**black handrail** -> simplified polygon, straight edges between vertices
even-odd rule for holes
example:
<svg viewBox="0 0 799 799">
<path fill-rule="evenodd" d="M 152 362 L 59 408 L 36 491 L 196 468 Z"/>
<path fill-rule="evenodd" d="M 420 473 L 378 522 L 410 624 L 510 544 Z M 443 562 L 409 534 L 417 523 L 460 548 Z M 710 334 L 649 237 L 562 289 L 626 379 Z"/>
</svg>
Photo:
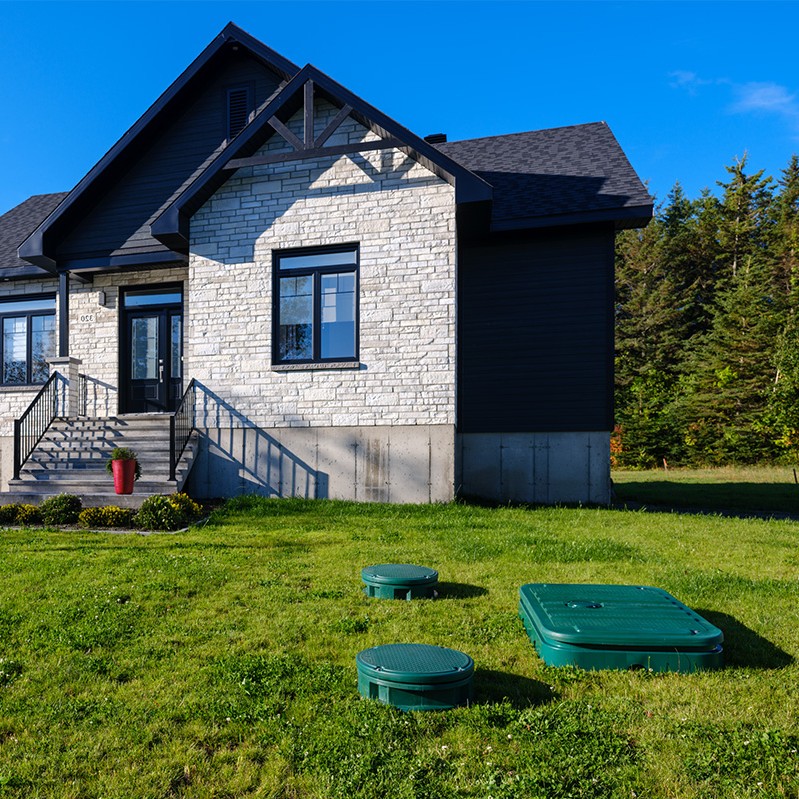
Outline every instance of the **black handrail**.
<svg viewBox="0 0 799 799">
<path fill-rule="evenodd" d="M 19 479 L 22 466 L 27 460 L 57 415 L 58 401 L 58 392 L 56 384 L 60 378 L 59 372 L 54 372 L 43 386 L 29 406 L 19 419 L 14 419 L 14 452 L 13 475 L 14 479 Z"/>
<path fill-rule="evenodd" d="M 190 439 L 192 433 L 195 429 L 196 419 L 196 384 L 193 378 L 186 389 L 176 411 L 170 418 L 170 480 L 175 480 L 177 466 Z"/>
</svg>

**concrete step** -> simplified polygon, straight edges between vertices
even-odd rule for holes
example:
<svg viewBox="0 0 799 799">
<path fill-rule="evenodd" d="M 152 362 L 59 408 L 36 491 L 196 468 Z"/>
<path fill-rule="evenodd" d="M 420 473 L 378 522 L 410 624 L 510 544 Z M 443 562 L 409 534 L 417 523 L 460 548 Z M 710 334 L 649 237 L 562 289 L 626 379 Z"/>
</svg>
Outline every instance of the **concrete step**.
<svg viewBox="0 0 799 799">
<path fill-rule="evenodd" d="M 11 502 L 30 502 L 37 504 L 49 497 L 62 493 L 81 495 L 84 506 L 114 504 L 124 507 L 138 507 L 143 499 L 154 494 L 169 494 L 181 490 L 193 465 L 199 445 L 196 431 L 183 454 L 174 480 L 169 480 L 169 416 L 137 416 L 131 417 L 110 417 L 106 419 L 59 419 L 54 422 L 23 467 L 19 480 L 10 480 L 8 493 L 0 495 L 0 504 Z M 144 476 L 135 483 L 133 499 L 113 493 L 113 480 L 106 470 L 107 460 L 116 445 L 136 450 Z"/>
<path fill-rule="evenodd" d="M 9 492 L 19 491 L 34 494 L 55 494 L 64 493 L 81 495 L 84 493 L 113 492 L 113 477 L 104 474 L 104 479 L 91 479 L 87 476 L 78 476 L 58 474 L 46 478 L 22 479 L 9 481 Z M 144 494 L 155 494 L 172 493 L 176 491 L 177 481 L 169 481 L 166 475 L 162 478 L 155 477 L 149 480 L 142 479 L 135 482 L 135 490 Z"/>
<path fill-rule="evenodd" d="M 149 494 L 138 493 L 135 487 L 132 495 L 118 495 L 113 492 L 107 493 L 97 492 L 93 493 L 87 492 L 81 495 L 82 507 L 94 507 L 113 506 L 125 508 L 138 509 Z M 40 494 L 20 492 L 0 494 L 0 504 L 14 503 L 39 505 L 48 496 Z M 162 493 L 169 494 L 174 493 L 174 489 Z"/>
<path fill-rule="evenodd" d="M 110 458 L 114 447 L 93 447 L 83 448 L 71 446 L 67 448 L 48 446 L 38 446 L 31 455 L 30 459 L 50 462 L 63 461 L 106 461 Z M 137 458 L 141 463 L 157 461 L 162 458 L 167 460 L 169 456 L 169 443 L 166 442 L 157 447 L 135 448 Z"/>
<path fill-rule="evenodd" d="M 60 443 L 69 442 L 101 443 L 113 446 L 123 446 L 132 441 L 139 440 L 143 442 L 169 441 L 169 430 L 150 430 L 126 430 L 88 431 L 50 430 L 47 434 L 47 440 Z"/>
</svg>

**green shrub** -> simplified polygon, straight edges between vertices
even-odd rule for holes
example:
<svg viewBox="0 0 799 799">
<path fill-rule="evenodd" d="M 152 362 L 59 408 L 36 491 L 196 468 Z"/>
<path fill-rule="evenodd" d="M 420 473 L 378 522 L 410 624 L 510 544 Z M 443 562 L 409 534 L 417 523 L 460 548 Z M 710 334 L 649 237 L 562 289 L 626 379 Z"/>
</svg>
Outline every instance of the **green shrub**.
<svg viewBox="0 0 799 799">
<path fill-rule="evenodd" d="M 185 493 L 176 493 L 168 497 L 169 501 L 182 513 L 187 521 L 192 521 L 198 519 L 202 513 L 202 507 Z"/>
<path fill-rule="evenodd" d="M 163 495 L 156 495 L 146 498 L 135 518 L 136 526 L 144 529 L 167 530 L 167 531 L 176 530 L 186 525 L 188 520 L 179 507 L 170 501 L 170 497 Z"/>
<path fill-rule="evenodd" d="M 21 507 L 19 503 L 12 503 L 6 505 L 0 506 L 0 524 L 16 524 L 20 507 Z"/>
<path fill-rule="evenodd" d="M 39 507 L 31 504 L 23 504 L 18 507 L 15 521 L 18 525 L 27 526 L 41 524 L 42 517 Z"/>
<path fill-rule="evenodd" d="M 134 517 L 134 512 L 130 509 L 113 506 L 105 506 L 103 507 L 93 507 L 84 509 L 80 514 L 78 518 L 78 522 L 82 527 L 93 528 L 99 527 L 102 528 L 114 527 L 125 528 L 132 526 Z"/>
<path fill-rule="evenodd" d="M 135 525 L 141 528 L 163 530 L 176 530 L 199 518 L 202 511 L 201 506 L 184 493 L 168 495 L 156 495 L 145 499 L 139 511 L 134 518 Z"/>
<path fill-rule="evenodd" d="M 64 493 L 47 499 L 42 502 L 40 506 L 40 511 L 43 522 L 48 525 L 62 525 L 75 524 L 77 521 L 82 508 L 82 503 L 79 496 Z"/>
</svg>

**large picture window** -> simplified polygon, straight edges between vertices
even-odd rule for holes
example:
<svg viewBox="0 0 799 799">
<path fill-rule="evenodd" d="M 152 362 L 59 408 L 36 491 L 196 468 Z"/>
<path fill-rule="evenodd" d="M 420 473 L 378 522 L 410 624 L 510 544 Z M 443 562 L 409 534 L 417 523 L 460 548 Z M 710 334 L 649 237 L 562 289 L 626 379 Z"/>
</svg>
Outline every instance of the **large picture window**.
<svg viewBox="0 0 799 799">
<path fill-rule="evenodd" d="M 0 344 L 2 369 L 0 375 L 0 385 L 27 385 L 45 383 L 49 375 L 48 359 L 55 355 L 55 297 L 49 296 L 0 301 Z"/>
<path fill-rule="evenodd" d="M 358 249 L 355 244 L 341 247 L 274 252 L 275 277 L 274 304 L 274 362 L 280 364 L 356 361 L 358 357 L 358 321 L 357 317 Z"/>
</svg>

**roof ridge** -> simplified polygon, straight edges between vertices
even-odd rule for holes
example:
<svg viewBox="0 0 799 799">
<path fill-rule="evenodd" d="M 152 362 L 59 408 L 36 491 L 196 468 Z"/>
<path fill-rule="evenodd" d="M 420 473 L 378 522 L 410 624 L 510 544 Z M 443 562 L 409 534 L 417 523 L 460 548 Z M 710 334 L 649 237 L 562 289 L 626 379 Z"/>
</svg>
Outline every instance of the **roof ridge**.
<svg viewBox="0 0 799 799">
<path fill-rule="evenodd" d="M 599 121 L 552 127 L 548 128 L 520 131 L 513 133 L 501 134 L 449 141 L 434 146 L 443 146 L 462 143 L 483 141 L 493 139 L 505 139 L 517 136 L 566 130 L 572 129 L 599 126 L 610 128 L 604 120 Z"/>
</svg>

